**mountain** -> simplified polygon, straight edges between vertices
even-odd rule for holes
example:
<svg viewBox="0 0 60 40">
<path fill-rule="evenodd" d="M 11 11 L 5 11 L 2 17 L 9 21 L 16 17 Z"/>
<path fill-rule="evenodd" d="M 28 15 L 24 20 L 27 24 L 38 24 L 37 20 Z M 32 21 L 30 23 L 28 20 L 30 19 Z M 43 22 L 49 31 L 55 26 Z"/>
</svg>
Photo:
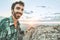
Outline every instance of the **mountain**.
<svg viewBox="0 0 60 40">
<path fill-rule="evenodd" d="M 26 35 L 25 33 L 24 40 L 60 40 L 60 25 L 52 25 L 54 26 L 46 25 L 39 25 L 38 27 L 37 25 L 35 29 L 32 28 L 28 33 L 27 31 Z"/>
</svg>

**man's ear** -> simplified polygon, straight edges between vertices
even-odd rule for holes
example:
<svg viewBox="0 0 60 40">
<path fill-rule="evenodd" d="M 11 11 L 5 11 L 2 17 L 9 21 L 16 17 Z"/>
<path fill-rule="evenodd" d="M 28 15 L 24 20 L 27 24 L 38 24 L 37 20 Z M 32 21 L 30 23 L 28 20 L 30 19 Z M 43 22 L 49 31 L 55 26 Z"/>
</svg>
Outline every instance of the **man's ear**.
<svg viewBox="0 0 60 40">
<path fill-rule="evenodd" d="M 12 14 L 13 14 L 13 10 L 11 9 Z"/>
<path fill-rule="evenodd" d="M 13 12 L 12 8 L 11 11 Z"/>
</svg>

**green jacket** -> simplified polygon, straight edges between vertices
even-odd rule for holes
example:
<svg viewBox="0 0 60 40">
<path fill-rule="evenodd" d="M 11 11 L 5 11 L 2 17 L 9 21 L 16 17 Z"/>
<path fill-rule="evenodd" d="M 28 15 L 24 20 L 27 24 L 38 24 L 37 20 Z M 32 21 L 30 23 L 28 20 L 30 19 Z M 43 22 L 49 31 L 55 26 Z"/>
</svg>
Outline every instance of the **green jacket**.
<svg viewBox="0 0 60 40">
<path fill-rule="evenodd" d="M 22 34 L 23 35 L 22 33 L 21 35 L 21 31 L 20 24 L 21 23 L 17 22 L 18 27 L 16 28 L 15 29 L 13 21 L 12 16 L 8 18 L 8 20 L 5 19 L 0 23 L 4 26 L 0 27 L 0 29 L 2 29 L 0 32 L 0 40 L 22 40 L 23 38 Z"/>
</svg>

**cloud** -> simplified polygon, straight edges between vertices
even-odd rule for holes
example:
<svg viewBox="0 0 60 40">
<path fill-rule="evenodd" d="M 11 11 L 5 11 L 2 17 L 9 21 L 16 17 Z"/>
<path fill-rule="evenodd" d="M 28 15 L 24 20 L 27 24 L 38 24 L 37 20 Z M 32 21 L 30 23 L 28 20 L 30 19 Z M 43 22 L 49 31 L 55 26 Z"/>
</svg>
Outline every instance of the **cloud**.
<svg viewBox="0 0 60 40">
<path fill-rule="evenodd" d="M 12 0 L 13 2 L 18 1 L 24 1 L 22 0 Z"/>
</svg>

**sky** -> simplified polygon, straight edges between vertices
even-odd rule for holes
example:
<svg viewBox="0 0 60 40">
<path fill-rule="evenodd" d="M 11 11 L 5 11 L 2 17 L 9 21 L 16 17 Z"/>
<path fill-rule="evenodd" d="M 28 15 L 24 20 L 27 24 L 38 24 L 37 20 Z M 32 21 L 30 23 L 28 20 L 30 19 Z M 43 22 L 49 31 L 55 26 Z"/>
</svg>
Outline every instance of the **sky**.
<svg viewBox="0 0 60 40">
<path fill-rule="evenodd" d="M 42 24 L 47 24 L 51 25 L 56 24 L 54 23 L 59 24 L 60 24 L 60 4 L 60 0 L 21 0 L 22 1 L 25 3 L 24 12 L 22 16 L 19 21 L 20 21 L 22 30 L 26 30 L 26 28 L 28 28 L 30 26 L 36 26 Z M 7 17 L 11 16 L 11 6 L 13 2 L 18 1 L 20 0 L 17 0 L 0 0 L 0 18 L 3 17 Z M 49 24 L 49 23 L 50 23 L 51 24 Z M 52 23 L 53 23 L 54 24 L 52 24 Z M 28 24 L 28 25 L 27 26 L 27 24 Z M 59 22 L 59 23 L 58 23 L 58 22 Z"/>
<path fill-rule="evenodd" d="M 25 3 L 25 7 L 23 17 L 22 15 L 21 20 L 22 20 L 35 21 L 33 20 L 38 21 L 44 21 L 42 22 L 47 21 L 45 22 L 50 21 L 58 21 L 59 23 L 60 19 L 59 20 L 60 16 L 60 0 L 21 0 L 22 1 Z M 17 0 L 0 0 L 0 16 L 7 17 L 9 17 L 11 14 L 11 6 L 13 2 L 18 1 L 20 0 Z"/>
</svg>

